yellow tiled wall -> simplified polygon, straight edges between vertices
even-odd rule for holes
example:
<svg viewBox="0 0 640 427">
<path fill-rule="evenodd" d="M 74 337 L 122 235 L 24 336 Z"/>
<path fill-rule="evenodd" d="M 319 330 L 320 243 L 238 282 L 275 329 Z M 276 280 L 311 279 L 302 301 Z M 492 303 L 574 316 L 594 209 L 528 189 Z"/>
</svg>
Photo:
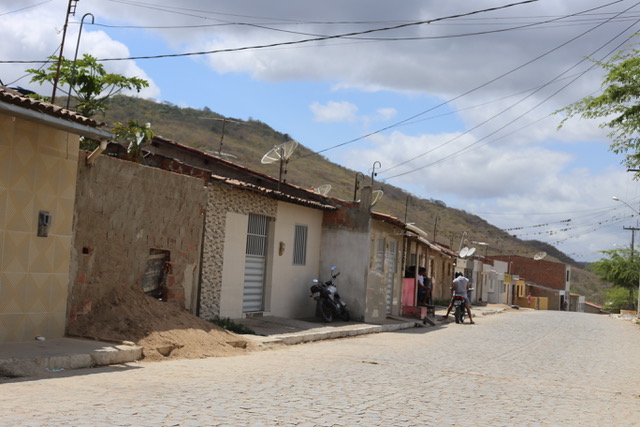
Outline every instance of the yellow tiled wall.
<svg viewBox="0 0 640 427">
<path fill-rule="evenodd" d="M 59 337 L 64 336 L 72 231 L 72 226 L 78 158 L 78 137 L 35 123 L 0 114 L 0 342 L 31 340 L 36 336 Z M 48 211 L 52 217 L 48 237 L 37 237 L 38 211 Z"/>
</svg>

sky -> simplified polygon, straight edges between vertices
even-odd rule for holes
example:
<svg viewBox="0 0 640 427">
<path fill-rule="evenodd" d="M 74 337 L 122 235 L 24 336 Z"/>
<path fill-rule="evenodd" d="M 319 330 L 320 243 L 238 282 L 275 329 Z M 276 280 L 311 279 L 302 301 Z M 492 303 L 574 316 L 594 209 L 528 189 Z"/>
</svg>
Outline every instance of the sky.
<svg viewBox="0 0 640 427">
<path fill-rule="evenodd" d="M 535 239 L 551 244 L 580 262 L 601 259 L 601 251 L 629 246 L 640 215 L 640 184 L 622 164 L 623 155 L 610 152 L 611 139 L 595 120 L 572 118 L 559 127 L 565 115 L 556 112 L 586 96 L 598 95 L 605 71 L 595 63 L 636 42 L 631 36 L 640 28 L 640 4 L 634 1 L 566 0 L 493 1 L 435 0 L 320 0 L 186 0 L 176 1 L 79 0 L 67 26 L 64 55 L 68 58 L 88 53 L 100 59 L 108 71 L 147 79 L 151 85 L 135 95 L 184 107 L 206 108 L 230 118 L 259 120 L 332 161 L 370 176 L 375 165 L 377 187 L 389 184 L 403 188 L 416 197 L 442 201 L 449 207 L 465 210 L 522 239 Z M 52 88 L 31 83 L 26 69 L 42 67 L 46 58 L 59 52 L 69 0 L 1 0 L 0 11 L 0 81 L 7 86 L 21 86 L 49 96 Z M 499 252 L 499 242 L 488 239 L 490 251 Z M 474 230 L 467 230 L 468 245 L 474 245 Z"/>
</svg>

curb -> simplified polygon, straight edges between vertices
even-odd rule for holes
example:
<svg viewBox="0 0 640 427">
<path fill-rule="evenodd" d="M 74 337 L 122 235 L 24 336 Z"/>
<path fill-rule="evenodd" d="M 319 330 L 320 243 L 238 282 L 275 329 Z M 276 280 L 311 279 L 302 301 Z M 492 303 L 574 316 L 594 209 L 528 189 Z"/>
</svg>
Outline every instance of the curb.
<svg viewBox="0 0 640 427">
<path fill-rule="evenodd" d="M 112 345 L 90 351 L 80 352 L 65 352 L 57 354 L 37 356 L 14 357 L 0 360 L 0 377 L 6 377 L 10 378 L 40 376 L 47 373 L 111 365 L 131 362 L 142 359 L 142 347 L 135 345 Z"/>
<path fill-rule="evenodd" d="M 276 335 L 265 337 L 247 337 L 262 346 L 269 347 L 279 345 L 293 345 L 311 342 L 351 337 L 384 332 L 389 332 L 416 327 L 417 326 L 424 326 L 419 322 L 410 321 L 401 323 L 382 325 L 359 325 L 323 331 L 304 332 Z"/>
</svg>

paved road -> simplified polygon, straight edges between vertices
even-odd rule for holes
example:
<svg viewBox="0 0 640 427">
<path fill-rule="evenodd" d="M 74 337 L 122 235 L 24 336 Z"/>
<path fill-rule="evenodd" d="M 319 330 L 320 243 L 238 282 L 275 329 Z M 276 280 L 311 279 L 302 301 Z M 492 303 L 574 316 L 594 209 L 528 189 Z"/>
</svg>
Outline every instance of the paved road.
<svg viewBox="0 0 640 427">
<path fill-rule="evenodd" d="M 238 357 L 140 364 L 122 368 L 105 368 L 64 374 L 60 378 L 0 381 L 0 426 L 72 425 L 77 426 L 478 426 L 640 425 L 640 328 L 627 321 L 579 313 L 539 312 L 514 312 L 478 318 L 476 326 L 451 323 L 439 328 L 424 328 L 288 347 Z"/>
</svg>

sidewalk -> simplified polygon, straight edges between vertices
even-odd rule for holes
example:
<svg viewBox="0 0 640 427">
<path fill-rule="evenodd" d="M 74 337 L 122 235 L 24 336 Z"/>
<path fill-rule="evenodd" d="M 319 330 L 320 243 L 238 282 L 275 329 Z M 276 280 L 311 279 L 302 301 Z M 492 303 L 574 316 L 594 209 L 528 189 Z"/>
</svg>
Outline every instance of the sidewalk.
<svg viewBox="0 0 640 427">
<path fill-rule="evenodd" d="M 132 343 L 111 343 L 66 337 L 60 338 L 20 342 L 0 343 L 0 379 L 10 377 L 43 377 L 59 371 L 127 363 L 142 359 L 142 348 Z M 254 341 L 261 348 L 266 349 L 281 345 L 291 345 L 316 341 L 357 336 L 367 334 L 396 331 L 416 327 L 428 327 L 442 325 L 452 321 L 452 316 L 446 321 L 439 320 L 446 311 L 446 307 L 436 307 L 435 317 L 428 318 L 426 322 L 420 319 L 416 319 L 390 316 L 381 323 L 345 322 L 339 321 L 327 324 L 315 319 L 292 319 L 270 316 L 233 320 L 250 328 L 257 335 L 242 335 L 245 339 Z M 500 312 L 499 308 L 473 307 L 474 315 L 485 315 Z"/>
</svg>

